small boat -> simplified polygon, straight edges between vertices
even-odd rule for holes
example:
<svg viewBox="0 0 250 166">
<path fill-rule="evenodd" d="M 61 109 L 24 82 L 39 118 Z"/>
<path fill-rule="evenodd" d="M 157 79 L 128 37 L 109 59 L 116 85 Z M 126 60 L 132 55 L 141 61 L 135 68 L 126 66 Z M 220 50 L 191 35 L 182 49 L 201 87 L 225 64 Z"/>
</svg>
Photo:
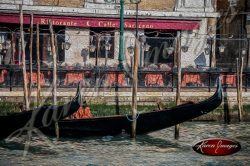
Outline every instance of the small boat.
<svg viewBox="0 0 250 166">
<path fill-rule="evenodd" d="M 81 90 L 80 83 L 79 83 L 75 97 L 69 102 L 63 105 L 56 106 L 50 105 L 45 105 L 40 107 L 33 110 L 26 111 L 15 113 L 10 114 L 5 116 L 0 116 L 0 139 L 5 139 L 3 138 L 19 135 L 25 132 L 29 131 L 33 129 L 50 126 L 52 124 L 71 115 L 78 110 L 82 103 Z"/>
<path fill-rule="evenodd" d="M 189 103 L 177 106 L 173 108 L 160 110 L 161 111 L 155 111 L 143 113 L 138 114 L 137 121 L 136 134 L 144 134 L 162 129 L 173 126 L 192 119 L 197 117 L 208 113 L 215 109 L 221 104 L 222 100 L 222 93 L 221 82 L 217 80 L 217 89 L 213 96 L 205 100 L 198 103 Z M 115 116 L 103 117 L 96 117 L 84 119 L 74 119 L 62 120 L 58 122 L 60 134 L 60 137 L 74 137 L 97 136 L 117 135 L 123 132 L 130 134 L 132 121 L 131 120 L 132 116 L 120 115 Z M 54 136 L 54 125 L 44 128 L 42 130 L 43 134 Z"/>
</svg>

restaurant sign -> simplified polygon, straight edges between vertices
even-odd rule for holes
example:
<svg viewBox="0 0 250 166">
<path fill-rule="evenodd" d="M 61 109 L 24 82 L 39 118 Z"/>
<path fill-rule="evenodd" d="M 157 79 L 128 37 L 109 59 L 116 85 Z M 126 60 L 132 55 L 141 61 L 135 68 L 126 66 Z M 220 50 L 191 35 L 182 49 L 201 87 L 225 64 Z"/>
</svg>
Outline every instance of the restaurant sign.
<svg viewBox="0 0 250 166">
<path fill-rule="evenodd" d="M 96 27 L 115 28 L 119 28 L 120 24 L 120 22 L 119 18 L 94 18 L 78 17 L 56 16 L 48 16 L 34 15 L 34 24 L 38 23 L 42 25 L 48 25 L 49 20 L 51 20 L 52 24 L 55 26 L 59 26 L 80 27 Z M 140 19 L 138 23 L 138 28 L 141 29 L 166 29 L 185 30 L 189 30 L 198 29 L 199 27 L 199 21 L 179 20 L 158 20 Z M 19 15 L 15 14 L 4 14 L 0 16 L 0 22 L 5 23 L 19 23 Z M 135 19 L 125 19 L 124 23 L 124 27 L 127 29 L 135 29 L 136 27 L 136 23 Z M 29 24 L 30 22 L 30 16 L 28 15 L 24 15 L 24 24 Z"/>
</svg>

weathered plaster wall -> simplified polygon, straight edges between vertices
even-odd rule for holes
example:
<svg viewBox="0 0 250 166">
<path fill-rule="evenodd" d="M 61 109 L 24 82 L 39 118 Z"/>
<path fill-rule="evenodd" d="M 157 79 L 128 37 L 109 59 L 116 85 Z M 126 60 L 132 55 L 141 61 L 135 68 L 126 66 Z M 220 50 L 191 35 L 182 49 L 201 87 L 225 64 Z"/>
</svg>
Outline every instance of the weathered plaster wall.
<svg viewBox="0 0 250 166">
<path fill-rule="evenodd" d="M 207 35 L 206 37 L 207 31 L 207 24 L 208 20 L 209 19 L 205 18 L 200 22 L 200 27 L 198 31 L 194 33 L 193 31 L 189 32 L 188 31 L 184 31 L 182 32 L 181 45 L 184 46 L 188 46 L 188 51 L 186 52 L 181 51 L 181 58 L 182 62 L 181 66 L 184 67 L 186 67 L 191 66 L 196 67 L 196 65 L 209 66 L 209 61 L 210 61 L 209 57 L 210 56 L 205 54 L 204 49 L 206 47 L 207 41 Z"/>
<path fill-rule="evenodd" d="M 72 44 L 69 50 L 65 50 L 65 62 L 70 65 L 76 64 L 77 63 L 81 63 L 79 64 L 84 65 L 82 53 L 81 55 L 81 50 L 85 49 L 89 50 L 90 38 L 89 30 L 87 29 L 81 29 L 67 28 L 66 31 L 66 39 L 68 35 L 69 37 L 70 35 L 68 43 L 69 42 Z M 131 30 L 126 30 L 124 33 L 124 63 L 125 67 L 131 67 L 131 60 L 132 58 L 133 60 L 134 52 L 130 53 L 129 54 L 128 47 L 132 46 L 133 48 L 135 45 L 135 31 Z M 113 67 L 117 67 L 119 62 L 118 60 L 119 54 L 119 32 L 115 32 L 115 36 L 111 36 L 114 38 L 114 58 L 108 58 L 107 63 L 108 66 Z M 95 58 L 93 57 L 89 58 L 89 53 L 86 59 L 86 64 L 89 64 L 93 66 L 95 65 Z M 105 63 L 105 58 L 98 57 L 98 65 L 102 67 Z M 143 30 L 142 32 L 140 29 L 139 34 L 143 34 Z"/>
<path fill-rule="evenodd" d="M 65 63 L 67 63 L 71 65 L 74 64 L 79 63 L 83 65 L 84 65 L 83 57 L 82 54 L 82 50 L 84 49 L 88 49 L 90 41 L 89 35 L 90 33 L 89 29 L 78 29 L 70 28 L 66 28 L 65 34 L 66 33 L 65 37 L 67 38 L 69 38 L 65 40 L 71 43 L 71 46 L 69 50 L 65 50 Z M 87 57 L 87 61 L 89 59 L 88 55 Z"/>
<path fill-rule="evenodd" d="M 33 0 L 0 0 L 0 3 L 11 4 L 18 4 L 29 5 L 33 5 Z"/>
<path fill-rule="evenodd" d="M 187 52 L 181 52 L 182 63 L 182 67 L 186 67 L 191 66 L 195 67 L 198 65 L 205 66 L 209 66 L 210 59 L 209 55 L 205 54 L 204 49 L 207 45 L 207 37 L 208 19 L 204 18 L 200 23 L 200 28 L 197 32 L 189 31 L 182 31 L 182 35 L 181 44 L 183 46 L 185 45 L 189 47 Z M 81 63 L 83 66 L 83 58 L 81 54 L 82 49 L 88 49 L 90 41 L 89 36 L 89 30 L 85 29 L 80 30 L 72 28 L 67 28 L 66 32 L 70 37 L 70 43 L 72 43 L 70 49 L 65 51 L 65 59 L 67 64 Z M 131 64 L 131 55 L 133 58 L 133 54 L 134 53 L 130 54 L 127 49 L 130 46 L 134 46 L 134 39 L 135 31 L 126 30 L 124 33 L 124 61 L 125 65 L 130 66 Z M 114 59 L 108 58 L 107 65 L 112 67 L 116 67 L 119 63 L 118 59 L 119 53 L 119 32 L 115 32 L 114 41 Z M 95 65 L 95 58 L 89 58 L 88 56 L 87 61 L 88 64 Z M 105 58 L 98 58 L 98 65 L 101 66 L 105 64 Z M 143 31 L 140 31 L 139 34 L 143 34 Z M 210 23 L 211 24 L 214 22 Z"/>
<path fill-rule="evenodd" d="M 186 12 L 184 11 L 200 12 L 214 12 L 213 4 L 212 0 L 205 0 L 207 1 L 201 0 L 178 0 L 176 4 L 176 11 L 182 11 Z"/>
</svg>

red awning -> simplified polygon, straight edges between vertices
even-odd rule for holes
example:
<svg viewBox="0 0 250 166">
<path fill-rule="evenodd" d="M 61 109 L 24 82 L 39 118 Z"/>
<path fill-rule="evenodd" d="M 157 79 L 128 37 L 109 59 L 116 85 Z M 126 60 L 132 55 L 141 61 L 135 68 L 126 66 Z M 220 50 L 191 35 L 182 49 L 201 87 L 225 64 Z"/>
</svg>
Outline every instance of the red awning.
<svg viewBox="0 0 250 166">
<path fill-rule="evenodd" d="M 57 16 L 50 16 L 34 15 L 34 24 L 38 23 L 41 25 L 47 25 L 49 20 L 51 20 L 53 25 L 56 26 L 82 27 L 96 27 L 115 28 L 119 28 L 120 24 L 119 22 L 119 18 L 93 18 L 79 17 Z M 184 30 L 189 30 L 198 29 L 200 21 L 180 20 L 167 20 L 145 19 L 139 19 L 138 24 L 138 28 L 141 29 L 163 29 Z M 19 23 L 19 15 L 17 14 L 1 14 L 0 17 L 0 23 Z M 127 29 L 134 29 L 136 28 L 136 24 L 135 19 L 125 19 L 124 23 L 124 27 Z M 24 24 L 29 24 L 30 22 L 30 16 L 28 15 L 24 15 Z"/>
</svg>

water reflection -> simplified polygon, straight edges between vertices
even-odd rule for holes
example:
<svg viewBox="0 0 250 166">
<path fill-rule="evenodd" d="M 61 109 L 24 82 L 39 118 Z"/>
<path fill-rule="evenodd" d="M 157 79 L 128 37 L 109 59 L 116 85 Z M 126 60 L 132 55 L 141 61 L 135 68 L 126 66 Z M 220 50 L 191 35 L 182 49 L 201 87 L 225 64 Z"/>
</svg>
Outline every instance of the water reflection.
<svg viewBox="0 0 250 166">
<path fill-rule="evenodd" d="M 173 166 L 188 165 L 202 165 L 206 166 L 227 165 L 250 165 L 250 160 L 249 156 L 250 150 L 250 123 L 240 123 L 227 125 L 214 122 L 188 122 L 181 125 L 180 136 L 179 140 L 174 140 L 174 128 L 169 128 L 145 135 L 139 135 L 135 141 L 131 140 L 129 135 L 125 134 L 114 136 L 97 137 L 78 139 L 61 139 L 57 142 L 55 138 L 46 138 L 47 140 L 38 136 L 32 137 L 27 155 L 23 158 L 23 151 L 26 137 L 15 139 L 12 142 L 0 141 L 0 165 L 87 165 L 92 166 L 115 165 L 153 165 L 162 166 L 169 165 Z M 192 150 L 192 146 L 199 140 L 212 137 L 220 137 L 233 139 L 241 143 L 242 149 L 241 151 L 230 156 L 218 157 L 204 156 L 197 153 Z"/>
</svg>

